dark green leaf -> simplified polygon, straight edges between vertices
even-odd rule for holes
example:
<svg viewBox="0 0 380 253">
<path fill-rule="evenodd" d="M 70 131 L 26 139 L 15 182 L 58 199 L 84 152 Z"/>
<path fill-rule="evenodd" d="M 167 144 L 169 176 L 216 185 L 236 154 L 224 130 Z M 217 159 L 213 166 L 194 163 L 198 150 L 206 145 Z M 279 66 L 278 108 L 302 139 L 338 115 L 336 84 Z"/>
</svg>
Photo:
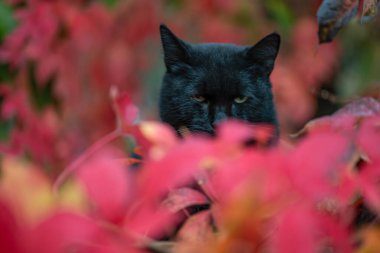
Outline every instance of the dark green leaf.
<svg viewBox="0 0 380 253">
<path fill-rule="evenodd" d="M 0 2 L 0 42 L 2 41 L 9 32 L 11 32 L 16 25 L 16 22 L 13 17 L 13 12 L 11 8 L 7 5 L 1 1 Z"/>
</svg>

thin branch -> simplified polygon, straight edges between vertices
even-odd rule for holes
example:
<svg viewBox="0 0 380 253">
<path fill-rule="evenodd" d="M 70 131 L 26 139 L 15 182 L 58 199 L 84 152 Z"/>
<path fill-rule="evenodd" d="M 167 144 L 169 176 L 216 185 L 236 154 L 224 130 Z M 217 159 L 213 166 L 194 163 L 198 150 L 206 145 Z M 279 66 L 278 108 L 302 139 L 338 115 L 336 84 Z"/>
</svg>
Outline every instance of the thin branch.
<svg viewBox="0 0 380 253">
<path fill-rule="evenodd" d="M 53 191 L 56 192 L 58 191 L 60 187 L 70 175 L 92 155 L 107 144 L 111 142 L 117 138 L 121 136 L 119 129 L 116 129 L 103 137 L 97 141 L 93 144 L 86 150 L 76 159 L 59 175 L 57 179 L 54 183 L 53 186 Z"/>
</svg>

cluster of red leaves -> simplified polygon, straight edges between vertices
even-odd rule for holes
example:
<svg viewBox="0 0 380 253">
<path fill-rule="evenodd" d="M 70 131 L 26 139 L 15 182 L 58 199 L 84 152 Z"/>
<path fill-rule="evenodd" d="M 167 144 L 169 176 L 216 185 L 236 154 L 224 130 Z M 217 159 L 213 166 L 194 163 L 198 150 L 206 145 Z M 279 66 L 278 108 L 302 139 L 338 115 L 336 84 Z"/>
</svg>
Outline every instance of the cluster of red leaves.
<svg viewBox="0 0 380 253">
<path fill-rule="evenodd" d="M 200 42 L 224 42 L 241 44 L 246 41 L 246 39 L 250 34 L 241 27 L 226 19 L 226 16 L 233 18 L 240 14 L 243 11 L 251 12 L 252 6 L 246 3 L 246 0 L 237 1 L 215 0 L 208 0 L 204 1 L 198 0 L 193 1 L 183 1 L 183 5 L 182 10 L 175 16 L 166 21 L 170 26 L 180 31 L 184 28 L 187 30 L 192 30 L 196 35 L 196 40 Z"/>
<path fill-rule="evenodd" d="M 120 5 L 117 10 L 111 10 L 99 3 L 88 3 L 84 1 L 32 1 L 26 1 L 22 7 L 15 8 L 15 14 L 19 25 L 5 40 L 0 49 L 0 63 L 9 65 L 12 70 L 17 72 L 17 77 L 8 84 L 0 84 L 8 89 L 0 94 L 5 98 L 2 105 L 1 121 L 16 120 L 7 149 L 30 152 L 35 160 L 49 165 L 68 161 L 77 155 L 87 146 L 114 128 L 114 119 L 109 99 L 110 86 L 123 87 L 131 93 L 135 92 L 139 82 L 138 75 L 147 63 L 147 54 L 144 49 L 144 41 L 156 33 L 160 6 L 158 1 L 129 1 Z M 39 90 L 44 90 L 52 79 L 54 83 L 51 96 L 58 100 L 58 108 L 49 104 L 39 112 L 28 98 L 33 95 L 30 91 L 30 82 L 35 81 Z M 53 116 L 54 125 L 44 119 L 46 114 Z M 30 80 L 30 71 L 34 72 L 35 80 Z M 19 145 L 19 139 L 29 140 Z M 47 133 L 41 139 L 39 133 Z M 55 134 L 49 135 L 52 130 Z"/>
<path fill-rule="evenodd" d="M 8 252 L 64 252 L 70 250 L 82 252 L 144 252 L 147 247 L 166 252 L 269 252 L 313 252 L 331 250 L 335 252 L 376 252 L 380 249 L 375 239 L 380 232 L 376 226 L 369 226 L 359 231 L 352 226 L 357 210 L 356 204 L 361 197 L 374 213 L 380 213 L 380 154 L 377 146 L 380 140 L 380 104 L 374 100 L 364 99 L 348 106 L 329 118 L 324 118 L 306 128 L 307 136 L 292 147 L 281 145 L 268 149 L 261 147 L 259 143 L 265 143 L 270 136 L 270 130 L 264 127 L 248 126 L 238 122 L 228 122 L 220 126 L 216 139 L 190 135 L 181 140 L 167 126 L 154 122 L 143 122 L 137 125 L 131 124 L 136 118 L 136 107 L 124 96 L 115 96 L 115 105 L 120 124 L 117 133 L 131 135 L 141 144 L 141 152 L 144 158 L 138 169 L 131 169 L 129 160 L 120 150 L 103 147 L 82 160 L 71 173 L 72 177 L 66 177 L 55 188 L 36 166 L 15 157 L 7 156 L 3 159 L 0 186 L 0 224 L 2 228 L 0 239 L 0 250 Z M 180 218 L 187 214 L 187 207 L 208 204 L 210 208 L 187 217 L 172 242 L 160 242 L 153 239 L 170 233 Z M 254 136 L 259 145 L 254 148 L 244 145 L 245 141 Z M 357 236 L 361 236 L 361 245 L 356 245 Z M 195 188 L 188 187 L 195 183 L 199 186 Z"/>
<path fill-rule="evenodd" d="M 141 75 L 152 60 L 146 45 L 151 38 L 157 39 L 159 23 L 163 21 L 180 33 L 185 30 L 193 34 L 193 42 L 207 42 L 212 41 L 244 44 L 253 43 L 275 28 L 263 15 L 259 7 L 246 0 L 233 1 L 217 0 L 178 1 L 180 6 L 176 12 L 163 8 L 170 4 L 165 1 L 153 1 L 145 0 L 121 2 L 113 9 L 107 8 L 98 1 L 60 0 L 56 1 L 31 0 L 24 1 L 6 1 L 15 6 L 14 13 L 19 25 L 5 40 L 0 47 L 0 63 L 9 66 L 17 75 L 13 79 L 0 84 L 1 108 L 0 120 L 13 122 L 9 141 L 0 144 L 0 150 L 20 154 L 30 155 L 33 160 L 48 167 L 56 167 L 58 171 L 91 144 L 113 129 L 115 120 L 113 116 L 108 95 L 111 85 L 137 95 L 141 86 Z M 293 127 L 304 124 L 315 110 L 315 99 L 310 90 L 317 89 L 324 81 L 330 77 L 336 63 L 338 49 L 336 45 L 329 45 L 316 51 L 316 26 L 311 20 L 300 20 L 293 30 L 291 42 L 287 43 L 285 38 L 279 59 L 272 77 L 281 124 L 284 133 L 295 131 Z M 33 97 L 32 89 L 42 90 L 51 89 L 51 96 L 57 103 L 49 103 L 37 110 Z M 158 40 L 154 40 L 154 44 L 159 51 Z M 30 88 L 33 81 L 36 87 Z M 137 101 L 139 96 L 132 96 Z"/>
<path fill-rule="evenodd" d="M 57 130 L 58 118 L 57 120 L 55 112 L 49 109 L 39 115 L 34 109 L 30 107 L 29 98 L 25 89 L 11 90 L 11 88 L 6 86 L 0 86 L 0 93 L 4 98 L 0 113 L 0 119 L 3 121 L 11 119 L 15 119 L 15 124 L 19 125 L 12 130 L 10 138 L 11 140 L 11 145 L 0 143 L 0 152 L 16 154 L 20 154 L 22 150 L 27 150 L 32 157 L 37 161 L 43 163 L 50 159 L 52 160 L 56 160 L 57 156 L 54 143 L 54 138 L 58 135 Z"/>
</svg>

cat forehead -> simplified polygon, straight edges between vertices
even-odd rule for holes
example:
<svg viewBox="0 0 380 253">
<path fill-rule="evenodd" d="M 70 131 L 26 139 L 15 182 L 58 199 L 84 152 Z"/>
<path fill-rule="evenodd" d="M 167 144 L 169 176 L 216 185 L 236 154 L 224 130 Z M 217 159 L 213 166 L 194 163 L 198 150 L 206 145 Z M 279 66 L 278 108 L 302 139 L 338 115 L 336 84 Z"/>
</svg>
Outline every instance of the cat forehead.
<svg viewBox="0 0 380 253">
<path fill-rule="evenodd" d="M 239 53 L 248 47 L 244 46 L 226 43 L 199 43 L 197 44 L 191 44 L 192 48 L 200 52 L 205 53 L 212 51 L 221 51 L 227 54 L 235 54 Z"/>
<path fill-rule="evenodd" d="M 210 43 L 203 43 L 201 44 L 193 44 L 190 53 L 190 59 L 198 80 L 195 84 L 198 90 L 203 94 L 219 94 L 219 98 L 229 97 L 232 95 L 241 94 L 244 87 L 245 86 L 241 84 L 244 79 L 241 71 L 247 67 L 247 62 L 244 56 L 245 51 L 247 47 L 230 44 Z"/>
<path fill-rule="evenodd" d="M 239 65 L 245 63 L 244 53 L 248 47 L 231 44 L 215 43 L 202 43 L 200 44 L 191 44 L 190 58 L 195 64 L 204 65 L 226 65 L 237 64 Z"/>
</svg>

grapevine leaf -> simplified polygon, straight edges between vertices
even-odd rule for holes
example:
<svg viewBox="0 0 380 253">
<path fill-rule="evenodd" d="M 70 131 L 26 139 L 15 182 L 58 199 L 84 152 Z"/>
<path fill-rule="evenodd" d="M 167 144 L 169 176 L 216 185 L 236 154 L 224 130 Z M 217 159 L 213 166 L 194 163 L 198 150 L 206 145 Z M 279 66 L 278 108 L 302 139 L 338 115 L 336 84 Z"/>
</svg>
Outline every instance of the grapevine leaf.
<svg viewBox="0 0 380 253">
<path fill-rule="evenodd" d="M 78 172 L 78 176 L 80 181 L 84 186 L 91 201 L 94 207 L 94 212 L 104 218 L 113 222 L 119 221 L 125 213 L 129 196 L 129 184 L 127 171 L 120 162 L 115 159 L 115 154 L 110 152 L 106 152 L 104 151 L 91 159 L 81 166 Z"/>
<path fill-rule="evenodd" d="M 349 203 L 351 197 L 355 191 L 355 185 L 350 174 L 350 164 L 354 163 L 357 156 L 354 148 L 349 139 L 337 133 L 321 133 L 317 132 L 305 138 L 291 156 L 290 176 L 294 184 L 307 199 L 316 203 L 325 211 L 334 213 Z M 313 154 L 313 159 L 309 158 L 314 149 L 319 151 Z"/>
<path fill-rule="evenodd" d="M 121 131 L 126 131 L 127 133 L 130 129 L 133 123 L 135 123 L 138 118 L 139 111 L 137 107 L 133 103 L 131 99 L 126 93 L 120 94 L 118 89 L 116 88 L 118 87 L 113 86 L 110 91 L 110 95 L 113 103 L 113 108 L 116 114 L 117 120 L 117 125 Z"/>
<path fill-rule="evenodd" d="M 274 246 L 276 247 L 276 252 L 284 253 L 287 252 L 314 252 L 317 247 L 317 225 L 315 221 L 315 215 L 311 211 L 304 207 L 299 207 L 297 208 L 292 208 L 284 212 L 281 216 L 280 214 L 278 227 L 277 231 L 276 229 Z M 290 230 L 293 233 L 289 233 Z"/>
<path fill-rule="evenodd" d="M 305 133 L 308 133 L 320 129 L 327 128 L 331 128 L 337 130 L 350 129 L 360 122 L 361 119 L 367 117 L 380 115 L 380 103 L 376 100 L 372 98 L 368 97 L 364 97 L 354 101 L 348 104 L 330 116 L 326 116 L 319 118 L 313 120 L 307 123 L 304 128 L 294 135 L 296 137 Z"/>
</svg>

